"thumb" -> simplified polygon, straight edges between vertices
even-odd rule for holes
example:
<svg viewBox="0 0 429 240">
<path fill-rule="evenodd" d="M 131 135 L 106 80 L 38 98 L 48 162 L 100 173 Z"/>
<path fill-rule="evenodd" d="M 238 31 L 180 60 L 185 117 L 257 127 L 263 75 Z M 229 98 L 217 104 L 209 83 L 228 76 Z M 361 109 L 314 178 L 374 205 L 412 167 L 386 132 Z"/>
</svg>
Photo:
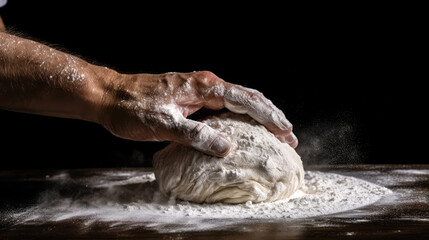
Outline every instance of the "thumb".
<svg viewBox="0 0 429 240">
<path fill-rule="evenodd" d="M 184 118 L 177 126 L 177 133 L 174 140 L 185 145 L 191 146 L 200 151 L 213 156 L 221 157 L 225 157 L 229 152 L 231 148 L 231 142 L 226 138 L 219 132 L 215 130 L 206 124 L 197 121 L 191 120 Z"/>
</svg>

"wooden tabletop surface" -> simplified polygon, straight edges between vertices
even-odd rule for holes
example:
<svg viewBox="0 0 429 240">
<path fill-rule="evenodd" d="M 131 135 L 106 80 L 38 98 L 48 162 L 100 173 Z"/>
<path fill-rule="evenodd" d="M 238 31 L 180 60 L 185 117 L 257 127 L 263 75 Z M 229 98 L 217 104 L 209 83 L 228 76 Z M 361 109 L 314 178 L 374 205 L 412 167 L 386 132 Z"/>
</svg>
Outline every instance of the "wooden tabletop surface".
<svg viewBox="0 0 429 240">
<path fill-rule="evenodd" d="M 0 202 L 0 239 L 166 239 L 313 239 L 429 239 L 429 165 L 326 165 L 322 166 L 306 166 L 307 170 L 329 172 L 356 177 L 387 187 L 394 192 L 393 196 L 370 205 L 344 212 L 335 214 L 302 219 L 283 221 L 261 221 L 244 223 L 221 229 L 202 231 L 193 231 L 166 233 L 161 233 L 150 228 L 138 227 L 116 228 L 102 222 L 93 222 L 90 227 L 82 228 L 82 223 L 79 219 L 33 224 L 19 224 L 5 217 L 10 212 L 30 205 L 39 198 L 40 194 L 51 187 L 44 179 L 49 175 L 53 175 L 57 172 L 70 172 L 76 175 L 82 174 L 89 175 L 106 171 L 115 171 L 115 169 L 46 170 L 0 171 L 0 189 L 1 193 Z"/>
</svg>

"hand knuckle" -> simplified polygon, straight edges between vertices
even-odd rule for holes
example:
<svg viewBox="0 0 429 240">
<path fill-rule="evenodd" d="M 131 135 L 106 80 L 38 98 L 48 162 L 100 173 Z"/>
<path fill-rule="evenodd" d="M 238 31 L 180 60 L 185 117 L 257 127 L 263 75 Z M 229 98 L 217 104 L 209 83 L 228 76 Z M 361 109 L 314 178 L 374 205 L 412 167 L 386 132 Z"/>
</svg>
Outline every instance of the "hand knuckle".
<svg viewBox="0 0 429 240">
<path fill-rule="evenodd" d="M 201 72 L 197 72 L 196 77 L 198 79 L 205 82 L 209 82 L 217 80 L 218 78 L 213 72 L 209 71 L 199 71 Z"/>
</svg>

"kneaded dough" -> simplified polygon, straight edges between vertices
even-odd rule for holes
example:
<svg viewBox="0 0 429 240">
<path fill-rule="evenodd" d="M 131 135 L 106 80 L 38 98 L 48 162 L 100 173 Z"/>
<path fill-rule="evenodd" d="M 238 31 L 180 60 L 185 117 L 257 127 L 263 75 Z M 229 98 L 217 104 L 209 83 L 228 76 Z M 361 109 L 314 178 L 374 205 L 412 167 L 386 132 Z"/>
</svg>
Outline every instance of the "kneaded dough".
<svg viewBox="0 0 429 240">
<path fill-rule="evenodd" d="M 198 151 L 191 147 L 184 146 L 177 143 L 172 143 L 154 155 L 154 171 L 161 192 L 169 196 L 176 197 L 180 199 L 200 203 L 214 203 L 218 202 L 229 203 L 241 203 L 249 201 L 256 202 L 270 202 L 290 197 L 304 182 L 304 171 L 301 159 L 294 149 L 287 144 L 281 142 L 263 126 L 247 115 L 224 113 L 224 114 L 206 119 L 202 121 L 213 128 L 218 130 L 232 142 L 233 146 L 228 156 L 222 158 L 210 156 Z"/>
</svg>

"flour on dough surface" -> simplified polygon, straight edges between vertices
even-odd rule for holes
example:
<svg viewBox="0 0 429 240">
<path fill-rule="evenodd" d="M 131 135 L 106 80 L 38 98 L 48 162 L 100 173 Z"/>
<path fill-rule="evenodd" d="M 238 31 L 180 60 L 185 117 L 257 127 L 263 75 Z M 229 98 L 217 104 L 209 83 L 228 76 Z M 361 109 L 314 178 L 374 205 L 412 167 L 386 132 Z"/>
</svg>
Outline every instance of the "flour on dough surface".
<svg viewBox="0 0 429 240">
<path fill-rule="evenodd" d="M 304 171 L 300 157 L 288 144 L 280 142 L 276 137 L 263 126 L 248 116 L 243 114 L 225 113 L 221 115 L 212 117 L 202 121 L 209 126 L 219 131 L 230 140 L 233 146 L 231 152 L 224 158 L 213 157 L 177 143 L 172 143 L 154 155 L 154 171 L 161 192 L 167 195 L 188 201 L 200 203 L 210 203 L 221 202 L 226 203 L 263 202 L 270 202 L 288 198 L 303 185 L 304 177 Z"/>
</svg>

